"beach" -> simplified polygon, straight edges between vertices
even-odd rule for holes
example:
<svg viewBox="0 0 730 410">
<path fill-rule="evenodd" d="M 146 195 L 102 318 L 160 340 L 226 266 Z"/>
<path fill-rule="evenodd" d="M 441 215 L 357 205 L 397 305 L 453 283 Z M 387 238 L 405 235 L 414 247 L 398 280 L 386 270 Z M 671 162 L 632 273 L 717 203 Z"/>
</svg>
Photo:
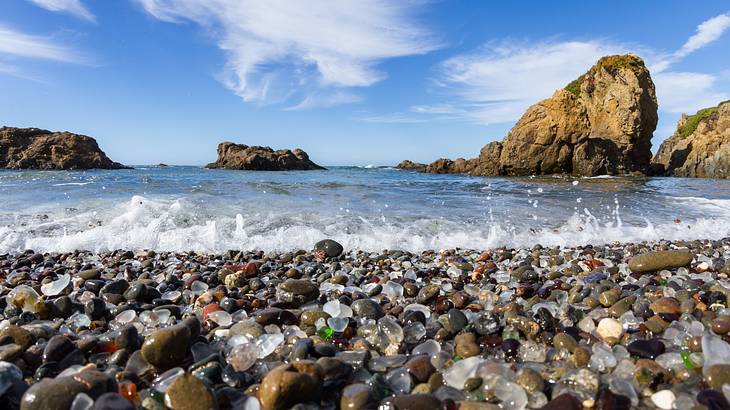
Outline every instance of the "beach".
<svg viewBox="0 0 730 410">
<path fill-rule="evenodd" d="M 608 408 L 685 408 L 696 402 L 722 409 L 729 356 L 727 308 L 730 239 L 629 244 L 624 243 L 566 248 L 540 246 L 478 250 L 453 249 L 417 252 L 395 250 L 372 252 L 343 249 L 339 243 L 327 239 L 307 249 L 286 252 L 232 251 L 220 254 L 139 250 L 39 254 L 31 251 L 0 256 L 5 320 L 0 325 L 3 401 L 14 408 L 25 391 L 23 409 L 41 409 L 53 402 L 81 407 L 91 393 L 117 392 L 146 410 L 187 404 L 188 408 L 346 408 L 375 408 L 380 404 L 397 408 Z"/>
</svg>

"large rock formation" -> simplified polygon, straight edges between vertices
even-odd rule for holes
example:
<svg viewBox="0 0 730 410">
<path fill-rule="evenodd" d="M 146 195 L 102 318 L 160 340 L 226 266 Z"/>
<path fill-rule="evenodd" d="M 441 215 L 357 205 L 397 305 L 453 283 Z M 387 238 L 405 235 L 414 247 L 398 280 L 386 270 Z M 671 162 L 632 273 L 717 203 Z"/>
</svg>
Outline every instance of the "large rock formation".
<svg viewBox="0 0 730 410">
<path fill-rule="evenodd" d="M 654 86 L 647 68 L 638 56 L 628 55 L 603 57 L 584 74 L 563 89 L 556 91 L 553 96 L 530 107 L 511 130 L 502 142 L 492 142 L 483 148 L 478 158 L 461 162 L 440 160 L 426 168 L 426 172 L 464 172 L 482 176 L 507 175 L 572 174 L 586 176 L 609 174 L 645 173 L 649 169 L 651 158 L 651 139 L 657 123 L 657 103 Z"/>
<path fill-rule="evenodd" d="M 0 168 L 11 169 L 69 170 L 96 169 L 123 169 L 128 167 L 113 161 L 106 156 L 92 137 L 65 132 L 55 132 L 34 128 L 24 128 L 2 127 L 0 131 Z"/>
<path fill-rule="evenodd" d="M 718 178 L 730 178 L 730 101 L 725 101 L 714 107 L 704 109 L 691 116 L 683 115 L 678 124 L 676 132 L 669 138 L 663 142 L 653 161 L 658 174 L 683 177 Z"/>
<path fill-rule="evenodd" d="M 292 150 L 280 150 L 274 151 L 271 147 L 250 146 L 228 142 L 224 142 L 218 145 L 218 158 L 216 162 L 208 164 L 206 168 L 267 171 L 302 170 L 319 170 L 326 169 L 311 161 L 306 152 L 299 149 Z"/>
</svg>

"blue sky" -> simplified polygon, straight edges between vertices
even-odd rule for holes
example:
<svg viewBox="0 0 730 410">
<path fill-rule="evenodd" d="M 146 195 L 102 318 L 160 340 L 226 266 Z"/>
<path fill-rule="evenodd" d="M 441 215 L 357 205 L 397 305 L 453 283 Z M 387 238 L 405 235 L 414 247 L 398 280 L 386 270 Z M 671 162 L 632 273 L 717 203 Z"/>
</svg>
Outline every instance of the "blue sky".
<svg viewBox="0 0 730 410">
<path fill-rule="evenodd" d="M 599 2 L 571 1 L 549 2 L 402 1 L 376 0 L 329 1 L 239 0 L 4 0 L 0 6 L 0 124 L 71 131 L 94 136 L 112 159 L 130 164 L 203 164 L 214 160 L 217 142 L 225 140 L 277 148 L 303 147 L 315 161 L 327 165 L 393 164 L 407 158 L 427 163 L 440 157 L 473 157 L 488 142 L 502 138 L 528 106 L 546 97 L 585 71 L 600 55 L 633 52 L 643 57 L 652 71 L 660 106 L 660 122 L 654 137 L 654 148 L 672 132 L 680 115 L 730 98 L 730 6 L 725 0 L 694 2 L 691 8 L 683 1 Z"/>
</svg>

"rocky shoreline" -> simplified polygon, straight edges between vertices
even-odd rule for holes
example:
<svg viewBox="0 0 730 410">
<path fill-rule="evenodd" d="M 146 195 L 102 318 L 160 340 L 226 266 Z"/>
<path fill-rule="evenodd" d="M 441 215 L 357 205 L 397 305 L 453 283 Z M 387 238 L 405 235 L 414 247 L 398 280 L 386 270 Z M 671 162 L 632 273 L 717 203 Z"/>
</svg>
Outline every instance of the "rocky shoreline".
<svg viewBox="0 0 730 410">
<path fill-rule="evenodd" d="M 0 169 L 76 170 L 99 169 L 131 169 L 125 165 L 112 161 L 101 149 L 94 138 L 68 132 L 56 132 L 35 128 L 0 127 Z"/>
<path fill-rule="evenodd" d="M 3 319 L 0 323 L 0 408 L 29 410 L 51 408 L 96 409 L 229 409 L 341 408 L 354 409 L 511 409 L 730 408 L 730 311 L 729 307 L 730 239 L 552 248 L 426 251 L 418 253 L 393 250 L 376 253 L 345 251 L 339 243 L 325 239 L 309 250 L 275 253 L 230 251 L 222 255 L 135 251 L 0 255 Z"/>
</svg>

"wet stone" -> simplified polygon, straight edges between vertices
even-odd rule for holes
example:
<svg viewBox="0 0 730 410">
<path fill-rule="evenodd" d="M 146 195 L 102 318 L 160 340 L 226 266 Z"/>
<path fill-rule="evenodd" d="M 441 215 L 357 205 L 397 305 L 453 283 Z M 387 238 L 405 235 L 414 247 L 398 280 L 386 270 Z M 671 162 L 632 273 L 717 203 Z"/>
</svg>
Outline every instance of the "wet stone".
<svg viewBox="0 0 730 410">
<path fill-rule="evenodd" d="M 277 299 L 281 302 L 289 304 L 293 306 L 299 306 L 307 302 L 314 300 L 319 294 L 318 286 L 306 279 L 288 279 L 280 284 L 277 290 Z"/>
<path fill-rule="evenodd" d="M 258 396 L 262 409 L 274 409 L 287 408 L 297 403 L 319 400 L 322 380 L 322 370 L 316 363 L 309 361 L 299 361 L 279 366 L 269 372 L 263 379 L 260 386 Z"/>
<path fill-rule="evenodd" d="M 146 337 L 142 346 L 141 351 L 142 355 L 147 362 L 156 367 L 163 370 L 169 369 L 179 364 L 184 360 L 187 353 L 191 335 L 190 329 L 186 326 L 182 325 L 177 325 L 171 327 L 159 330 Z"/>
<path fill-rule="evenodd" d="M 628 352 L 632 355 L 638 356 L 642 358 L 654 359 L 665 351 L 665 345 L 660 340 L 656 339 L 652 339 L 650 340 L 637 340 L 629 344 L 627 347 Z"/>
<path fill-rule="evenodd" d="M 333 258 L 339 256 L 343 253 L 343 249 L 342 245 L 335 241 L 330 239 L 326 239 L 316 243 L 314 247 L 315 251 L 319 252 L 323 252 L 327 257 Z"/>
<path fill-rule="evenodd" d="M 464 313 L 457 309 L 451 309 L 447 314 L 445 320 L 442 322 L 447 331 L 454 333 L 457 333 L 463 329 L 468 323 L 468 321 Z"/>
<path fill-rule="evenodd" d="M 174 380 L 165 393 L 165 405 L 173 410 L 217 409 L 217 403 L 213 394 L 207 386 L 199 378 L 187 373 Z"/>
<path fill-rule="evenodd" d="M 693 256 L 690 252 L 682 251 L 653 251 L 636 256 L 629 261 L 629 267 L 632 271 L 641 273 L 659 271 L 665 269 L 670 269 L 677 268 L 689 265 L 693 261 Z"/>
</svg>

